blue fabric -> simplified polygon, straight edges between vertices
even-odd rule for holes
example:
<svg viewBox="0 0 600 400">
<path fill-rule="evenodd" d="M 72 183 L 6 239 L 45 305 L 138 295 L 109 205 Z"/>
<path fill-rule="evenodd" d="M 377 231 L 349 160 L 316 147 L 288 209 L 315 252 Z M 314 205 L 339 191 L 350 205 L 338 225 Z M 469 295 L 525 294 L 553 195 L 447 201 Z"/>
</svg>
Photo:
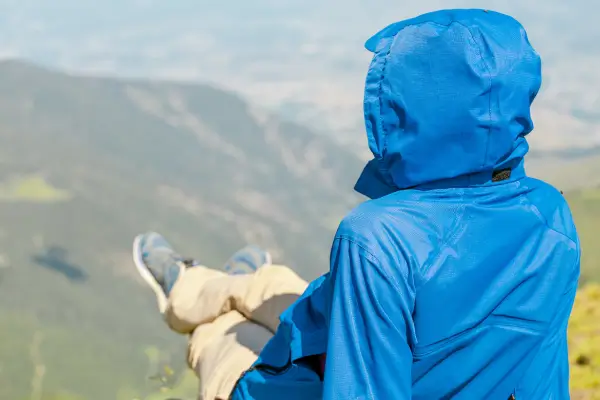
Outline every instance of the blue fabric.
<svg viewBox="0 0 600 400">
<path fill-rule="evenodd" d="M 568 206 L 558 190 L 526 175 L 522 160 L 528 149 L 526 135 L 534 129 L 529 110 L 541 84 L 541 63 L 521 25 L 509 16 L 481 10 L 443 10 L 391 25 L 368 40 L 366 47 L 374 53 L 366 82 L 364 108 L 368 142 L 374 156 L 356 184 L 356 190 L 371 198 L 348 214 L 339 226 L 332 246 L 330 272 L 311 284 L 306 293 L 282 317 L 281 327 L 262 353 L 255 369 L 244 376 L 234 392 L 233 399 L 492 399 L 557 399 L 569 399 L 566 330 L 579 276 L 580 245 Z M 323 383 L 304 360 L 306 356 L 328 353 Z M 265 366 L 277 367 L 265 373 Z"/>
</svg>

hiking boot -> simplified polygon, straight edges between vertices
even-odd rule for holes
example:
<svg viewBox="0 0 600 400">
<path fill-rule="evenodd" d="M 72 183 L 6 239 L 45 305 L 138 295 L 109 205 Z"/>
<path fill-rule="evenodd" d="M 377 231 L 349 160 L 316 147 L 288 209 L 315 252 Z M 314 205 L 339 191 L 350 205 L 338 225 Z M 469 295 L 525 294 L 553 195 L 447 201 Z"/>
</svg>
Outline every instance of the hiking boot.
<svg viewBox="0 0 600 400">
<path fill-rule="evenodd" d="M 157 300 L 160 313 L 164 313 L 167 307 L 168 297 L 176 281 L 184 272 L 187 267 L 198 265 L 194 260 L 184 258 L 177 254 L 164 237 L 157 233 L 153 232 L 149 232 L 137 236 L 134 241 L 133 248 L 133 259 L 139 273 L 145 281 L 155 293 Z"/>
<path fill-rule="evenodd" d="M 270 265 L 272 262 L 272 258 L 269 252 L 254 245 L 249 245 L 233 254 L 225 264 L 223 270 L 230 275 L 234 275 L 252 273 L 264 265 Z"/>
</svg>

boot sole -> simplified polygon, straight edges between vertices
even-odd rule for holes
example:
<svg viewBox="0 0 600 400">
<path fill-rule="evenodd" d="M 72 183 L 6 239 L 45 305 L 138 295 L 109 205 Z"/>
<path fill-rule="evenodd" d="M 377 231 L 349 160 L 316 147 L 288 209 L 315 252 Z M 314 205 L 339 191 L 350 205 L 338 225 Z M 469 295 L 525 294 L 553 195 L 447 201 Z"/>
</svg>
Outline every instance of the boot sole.
<svg viewBox="0 0 600 400">
<path fill-rule="evenodd" d="M 141 246 L 142 235 L 138 235 L 134 240 L 133 245 L 133 260 L 137 270 L 141 276 L 148 285 L 155 293 L 160 313 L 164 314 L 168 304 L 168 300 L 162 288 L 147 268 L 143 260 Z"/>
</svg>

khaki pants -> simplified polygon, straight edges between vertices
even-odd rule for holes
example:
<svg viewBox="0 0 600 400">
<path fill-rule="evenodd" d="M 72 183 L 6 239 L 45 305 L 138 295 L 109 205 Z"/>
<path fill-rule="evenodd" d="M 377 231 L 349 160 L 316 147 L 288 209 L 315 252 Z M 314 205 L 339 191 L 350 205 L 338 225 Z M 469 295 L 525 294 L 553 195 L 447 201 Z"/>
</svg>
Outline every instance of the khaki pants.
<svg viewBox="0 0 600 400">
<path fill-rule="evenodd" d="M 293 303 L 306 289 L 307 283 L 287 267 L 276 265 L 265 265 L 252 274 L 242 275 L 231 275 L 201 266 L 189 267 L 175 284 L 169 297 L 169 304 L 164 316 L 170 328 L 179 333 L 190 334 L 188 349 L 188 362 L 200 380 L 200 400 L 227 399 L 240 375 L 251 366 L 264 346 L 277 329 L 280 314 Z"/>
</svg>

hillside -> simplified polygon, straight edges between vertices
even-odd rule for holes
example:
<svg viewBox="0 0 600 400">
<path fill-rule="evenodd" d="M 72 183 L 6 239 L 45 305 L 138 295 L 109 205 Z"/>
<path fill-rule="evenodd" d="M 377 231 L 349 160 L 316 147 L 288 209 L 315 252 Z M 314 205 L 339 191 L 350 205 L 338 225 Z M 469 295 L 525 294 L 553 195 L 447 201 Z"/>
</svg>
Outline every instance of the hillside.
<svg viewBox="0 0 600 400">
<path fill-rule="evenodd" d="M 184 369 L 184 339 L 170 334 L 156 315 L 154 299 L 135 274 L 130 261 L 130 241 L 136 233 L 150 229 L 162 232 L 186 255 L 195 256 L 207 265 L 220 265 L 232 251 L 250 241 L 272 249 L 276 260 L 289 263 L 308 280 L 325 270 L 331 237 L 340 217 L 360 199 L 349 191 L 362 166 L 355 156 L 328 137 L 257 110 L 234 94 L 210 86 L 92 78 L 67 75 L 15 61 L 0 62 L 0 301 L 0 399 L 24 399 L 39 392 L 42 400 L 130 400 L 135 397 L 165 400 L 156 391 L 160 384 L 147 378 L 157 374 L 173 382 Z M 600 191 L 592 188 L 567 193 L 580 230 L 584 252 L 584 278 L 600 281 L 600 255 L 593 241 L 600 222 Z M 589 155 L 585 163 L 567 162 L 574 175 L 594 177 L 595 155 Z M 171 396 L 194 390 L 195 382 L 188 377 Z"/>
<path fill-rule="evenodd" d="M 581 241 L 582 253 L 582 266 L 581 283 L 592 282 L 600 282 L 600 248 L 598 245 L 597 232 L 600 227 L 600 188 L 583 190 L 568 193 L 567 198 L 573 214 Z"/>
<path fill-rule="evenodd" d="M 594 283 L 587 285 L 579 291 L 569 325 L 569 357 L 571 365 L 571 395 L 573 400 L 600 400 L 600 340 L 598 336 L 600 329 L 600 284 Z"/>
<path fill-rule="evenodd" d="M 332 233 L 340 217 L 357 200 L 349 191 L 361 167 L 354 156 L 338 148 L 333 142 L 302 127 L 258 112 L 234 95 L 208 86 L 124 81 L 73 77 L 13 61 L 0 64 L 0 219 L 0 379 L 0 399 L 16 399 L 30 393 L 33 349 L 40 340 L 39 357 L 46 366 L 44 389 L 49 394 L 59 389 L 100 400 L 106 400 L 145 386 L 149 374 L 148 349 L 160 348 L 163 361 L 173 359 L 183 366 L 184 342 L 168 332 L 154 311 L 155 302 L 130 268 L 130 245 L 134 234 L 151 229 L 162 232 L 186 254 L 193 255 L 208 265 L 220 265 L 230 253 L 251 240 L 273 250 L 275 259 L 290 263 L 308 280 L 325 269 Z"/>
<path fill-rule="evenodd" d="M 370 54 L 362 49 L 365 40 L 378 30 L 393 22 L 444 7 L 487 8 L 513 15 L 527 28 L 531 42 L 543 58 L 544 83 L 541 94 L 536 101 L 535 124 L 545 134 L 531 138 L 537 149 L 552 150 L 565 147 L 586 148 L 600 143 L 600 121 L 598 117 L 598 90 L 600 83 L 596 67 L 600 61 L 600 30 L 596 26 L 596 14 L 600 9 L 598 1 L 576 0 L 568 4 L 559 0 L 455 0 L 450 3 L 446 0 L 399 1 L 395 0 L 288 0 L 284 2 L 271 0 L 222 0 L 179 0 L 175 2 L 152 0 L 108 0 L 101 2 L 74 0 L 0 0 L 0 8 L 7 17 L 0 26 L 3 48 L 0 54 L 17 56 L 69 70 L 101 74 L 135 76 L 195 81 L 206 80 L 219 83 L 323 131 L 346 132 L 337 139 L 353 144 L 363 153 L 361 96 Z"/>
<path fill-rule="evenodd" d="M 600 149 L 596 148 L 592 148 L 587 152 L 546 153 L 540 154 L 534 150 L 529 156 L 527 163 L 527 169 L 529 174 L 543 178 L 557 187 L 566 192 L 575 192 L 581 189 L 587 189 L 596 187 L 600 187 L 600 176 L 597 171 L 600 171 Z M 544 131 L 536 129 L 531 136 L 540 136 L 544 135 Z"/>
</svg>

